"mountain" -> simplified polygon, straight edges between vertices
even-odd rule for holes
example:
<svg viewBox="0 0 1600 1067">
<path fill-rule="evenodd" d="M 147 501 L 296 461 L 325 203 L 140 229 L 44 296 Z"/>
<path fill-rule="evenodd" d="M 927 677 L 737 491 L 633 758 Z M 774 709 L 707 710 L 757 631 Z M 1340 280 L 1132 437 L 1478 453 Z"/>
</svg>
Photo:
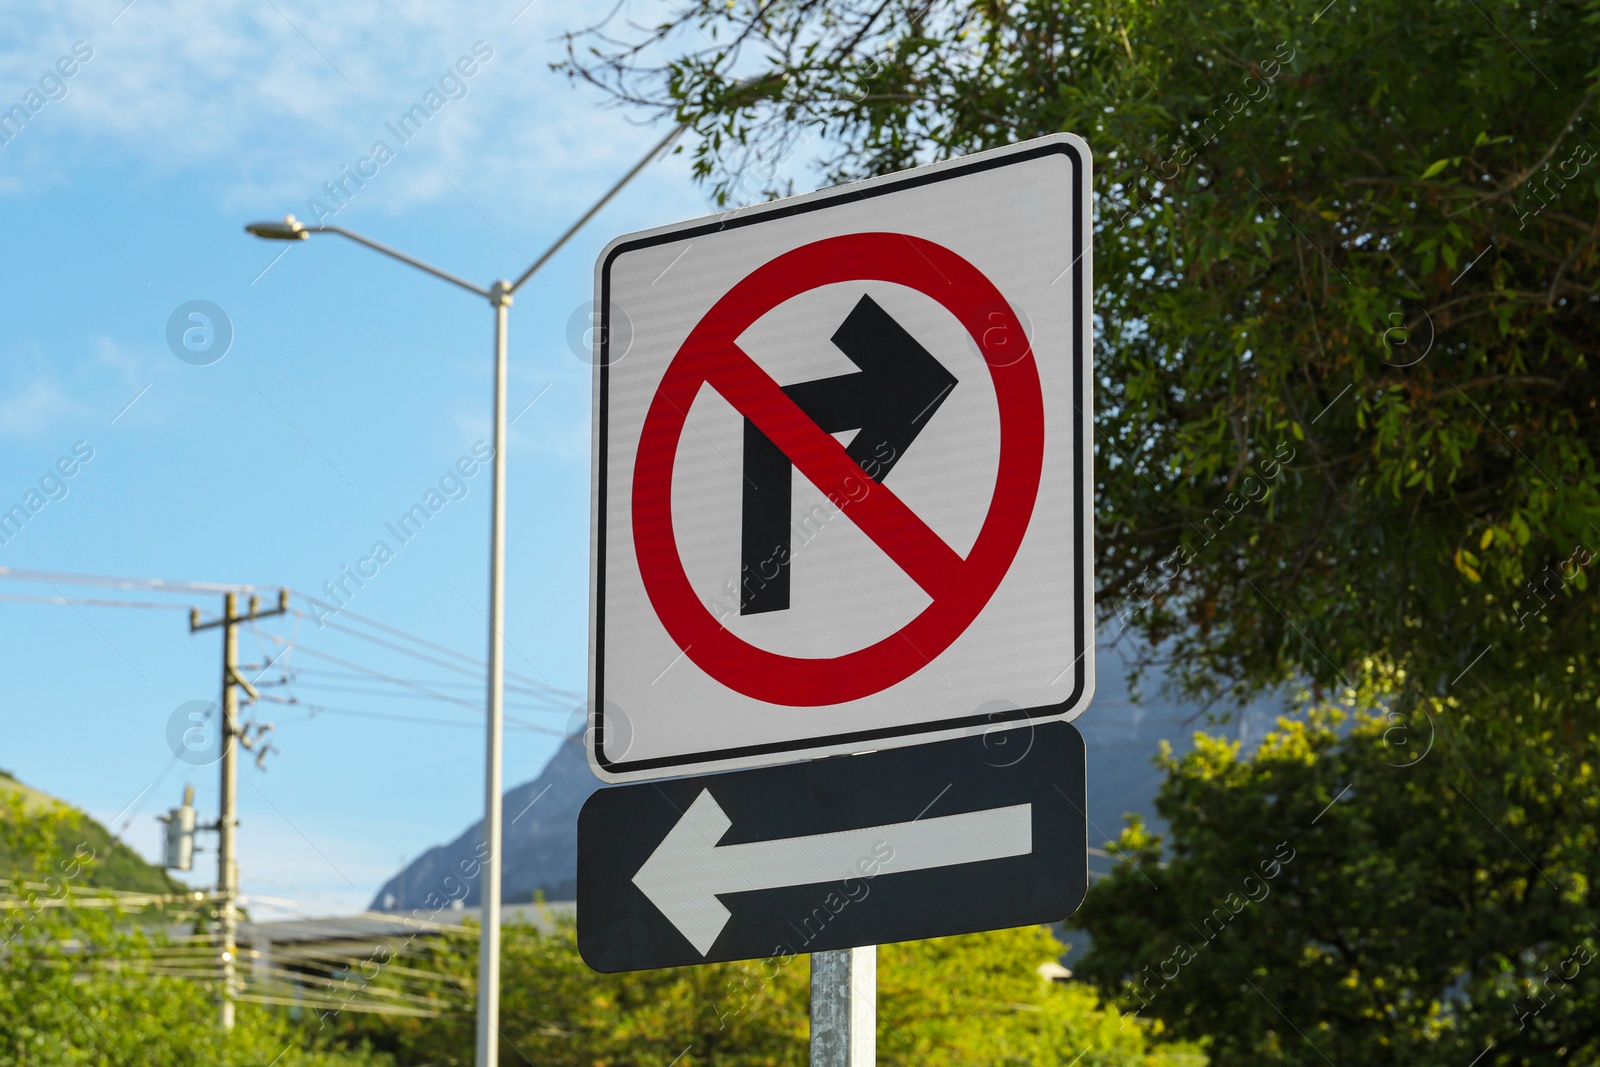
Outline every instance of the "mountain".
<svg viewBox="0 0 1600 1067">
<path fill-rule="evenodd" d="M 530 902 L 538 892 L 550 900 L 571 900 L 575 897 L 577 815 L 583 803 L 601 784 L 589 769 L 579 736 L 563 743 L 537 778 L 505 792 L 502 803 L 503 847 L 506 857 L 501 896 L 506 903 Z M 445 880 L 471 870 L 481 842 L 482 822 L 477 821 L 451 843 L 429 849 L 381 887 L 369 907 L 383 911 L 433 910 L 426 900 L 432 894 L 448 899 L 457 884 Z M 479 904 L 477 877 L 461 879 L 469 885 L 464 906 Z"/>
<path fill-rule="evenodd" d="M 1138 813 L 1149 827 L 1160 832 L 1166 825 L 1154 812 L 1154 799 L 1164 775 L 1153 762 L 1163 741 L 1170 743 L 1176 756 L 1191 750 L 1195 731 L 1226 735 L 1240 743 L 1246 754 L 1254 749 L 1286 709 L 1282 698 L 1262 698 L 1238 710 L 1224 727 L 1208 725 L 1200 707 L 1166 696 L 1161 692 L 1165 679 L 1157 668 L 1148 671 L 1136 699 L 1126 683 L 1127 664 L 1118 648 L 1102 643 L 1097 650 L 1097 687 L 1089 708 L 1074 722 L 1086 740 L 1088 846 L 1098 849 L 1119 835 L 1126 813 Z M 1108 861 L 1091 859 L 1091 870 L 1108 870 Z"/>
<path fill-rule="evenodd" d="M 1204 726 L 1195 708 L 1161 695 L 1161 676 L 1153 670 L 1142 688 L 1142 699 L 1136 700 L 1124 681 L 1126 666 L 1115 646 L 1101 645 L 1097 659 L 1097 690 L 1089 709 L 1076 720 L 1087 747 L 1089 846 L 1097 849 L 1119 834 L 1125 813 L 1139 813 L 1154 830 L 1163 828 L 1152 807 L 1162 774 L 1152 761 L 1164 739 L 1179 753 L 1189 750 L 1193 733 Z M 502 895 L 507 903 L 525 902 L 541 891 L 548 900 L 573 900 L 576 875 L 576 823 L 580 806 L 600 785 L 587 766 L 579 737 L 563 744 L 538 778 L 506 792 L 503 803 L 506 864 Z M 371 906 L 375 911 L 425 908 L 429 893 L 448 894 L 445 878 L 471 867 L 481 836 L 481 820 L 450 844 L 430 849 L 381 888 Z M 1282 712 L 1281 702 L 1267 699 L 1245 707 L 1233 719 L 1225 731 L 1251 750 Z M 470 879 L 466 907 L 478 904 L 477 879 Z M 1096 871 L 1108 870 L 1109 860 L 1093 858 L 1090 865 Z"/>
<path fill-rule="evenodd" d="M 65 802 L 26 785 L 7 772 L 0 770 L 0 795 L 17 799 L 0 803 L 0 817 L 14 805 L 30 815 L 45 811 L 70 811 L 79 818 L 77 825 L 63 828 L 57 835 L 53 851 L 64 859 L 70 859 L 81 846 L 93 850 L 94 861 L 89 867 L 87 877 L 78 883 L 89 887 L 159 894 L 182 893 L 189 889 L 172 878 L 162 869 L 148 863 L 133 850 L 112 836 L 104 826 Z M 13 858 L 6 849 L 4 836 L 0 836 L 0 876 L 9 871 Z"/>
</svg>

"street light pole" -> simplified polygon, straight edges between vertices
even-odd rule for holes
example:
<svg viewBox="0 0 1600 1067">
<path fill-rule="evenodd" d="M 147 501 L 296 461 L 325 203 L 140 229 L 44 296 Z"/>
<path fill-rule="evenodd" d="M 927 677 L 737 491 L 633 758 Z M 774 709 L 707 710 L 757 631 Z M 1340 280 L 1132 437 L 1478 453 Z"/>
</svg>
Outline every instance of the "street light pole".
<svg viewBox="0 0 1600 1067">
<path fill-rule="evenodd" d="M 475 1067 L 498 1067 L 502 835 L 503 655 L 506 413 L 508 312 L 515 292 L 563 247 L 567 241 L 688 127 L 681 123 L 652 148 L 513 282 L 501 280 L 486 289 L 341 226 L 306 225 L 290 215 L 280 221 L 247 224 L 247 232 L 268 240 L 306 240 L 314 233 L 334 233 L 426 272 L 488 300 L 495 313 L 492 490 L 491 519 L 485 807 L 483 823 L 484 853 L 480 875 L 481 933 Z"/>
<path fill-rule="evenodd" d="M 475 1062 L 481 1067 L 495 1067 L 498 1061 L 501 897 L 502 879 L 502 792 L 504 565 L 506 416 L 508 311 L 513 299 L 510 284 L 502 280 L 493 284 L 490 298 L 495 310 L 495 378 L 493 404 L 494 460 L 491 524 L 488 677 L 489 704 L 492 710 L 487 727 L 485 813 L 484 817 L 485 867 L 480 880 L 480 920 L 479 996 Z"/>
</svg>

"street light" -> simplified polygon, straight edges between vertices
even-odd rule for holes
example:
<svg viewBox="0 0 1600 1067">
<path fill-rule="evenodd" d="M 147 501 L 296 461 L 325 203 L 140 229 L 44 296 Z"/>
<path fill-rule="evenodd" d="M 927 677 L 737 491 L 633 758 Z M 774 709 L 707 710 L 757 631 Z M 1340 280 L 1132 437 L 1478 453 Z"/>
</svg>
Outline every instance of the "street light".
<svg viewBox="0 0 1600 1067">
<path fill-rule="evenodd" d="M 479 1067 L 496 1067 L 498 1060 L 501 891 L 503 686 L 504 544 L 507 357 L 507 316 L 515 291 L 558 252 L 567 241 L 688 127 L 680 123 L 648 152 L 513 282 L 499 280 L 484 288 L 343 227 L 305 224 L 289 214 L 280 222 L 270 221 L 247 224 L 246 231 L 262 239 L 298 241 L 319 233 L 337 234 L 487 299 L 494 311 L 495 383 L 493 405 L 493 476 L 491 518 L 486 785 L 484 825 L 485 859 L 480 880 L 481 917 L 479 994 L 475 1064 Z"/>
<path fill-rule="evenodd" d="M 282 223 L 268 221 L 249 224 L 244 228 L 253 235 L 264 239 L 285 240 L 299 240 L 309 238 L 310 231 L 292 215 L 287 215 Z"/>
</svg>

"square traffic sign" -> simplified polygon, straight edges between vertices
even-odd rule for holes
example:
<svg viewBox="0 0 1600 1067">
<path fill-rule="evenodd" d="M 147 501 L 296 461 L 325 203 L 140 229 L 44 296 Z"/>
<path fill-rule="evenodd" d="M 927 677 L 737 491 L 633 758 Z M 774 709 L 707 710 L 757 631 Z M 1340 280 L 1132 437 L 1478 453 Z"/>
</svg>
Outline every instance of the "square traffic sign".
<svg viewBox="0 0 1600 1067">
<path fill-rule="evenodd" d="M 859 183 L 616 239 L 597 263 L 589 761 L 602 780 L 623 781 L 747 767 L 914 744 L 1077 715 L 1093 694 L 1090 158 L 1082 139 L 1062 134 Z"/>
</svg>

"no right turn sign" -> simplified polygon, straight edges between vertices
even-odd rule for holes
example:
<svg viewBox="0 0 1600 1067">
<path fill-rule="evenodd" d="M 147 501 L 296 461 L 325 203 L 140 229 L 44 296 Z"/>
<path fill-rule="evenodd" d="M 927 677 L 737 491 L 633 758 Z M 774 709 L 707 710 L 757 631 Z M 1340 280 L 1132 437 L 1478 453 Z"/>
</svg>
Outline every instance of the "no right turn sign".
<svg viewBox="0 0 1600 1067">
<path fill-rule="evenodd" d="M 1063 134 L 872 181 L 617 240 L 596 271 L 601 323 L 596 369 L 591 764 L 604 780 L 622 781 L 892 747 L 1075 715 L 1092 694 L 1089 156 L 1081 139 Z M 626 318 L 632 343 L 612 345 L 612 325 Z"/>
</svg>

